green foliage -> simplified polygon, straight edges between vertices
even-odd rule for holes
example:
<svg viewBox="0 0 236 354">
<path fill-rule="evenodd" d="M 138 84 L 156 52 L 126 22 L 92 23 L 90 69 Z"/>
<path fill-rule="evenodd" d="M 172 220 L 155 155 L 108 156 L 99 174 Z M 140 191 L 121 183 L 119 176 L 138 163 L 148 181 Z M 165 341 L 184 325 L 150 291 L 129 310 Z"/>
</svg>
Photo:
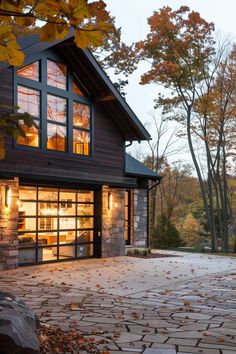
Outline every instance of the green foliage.
<svg viewBox="0 0 236 354">
<path fill-rule="evenodd" d="M 170 221 L 165 214 L 163 214 L 158 217 L 157 226 L 154 230 L 152 239 L 154 248 L 166 248 L 179 247 L 183 245 L 183 242 L 177 229 Z"/>
<path fill-rule="evenodd" d="M 146 257 L 147 256 L 151 253 L 151 249 L 149 248 L 131 248 L 127 250 L 126 255 L 129 256 L 142 256 Z"/>
</svg>

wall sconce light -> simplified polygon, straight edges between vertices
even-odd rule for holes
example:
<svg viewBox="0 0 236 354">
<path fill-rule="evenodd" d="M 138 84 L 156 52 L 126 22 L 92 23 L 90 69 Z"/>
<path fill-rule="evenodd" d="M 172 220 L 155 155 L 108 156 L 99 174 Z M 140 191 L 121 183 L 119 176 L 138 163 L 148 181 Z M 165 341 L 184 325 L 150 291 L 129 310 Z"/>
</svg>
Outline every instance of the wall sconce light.
<svg viewBox="0 0 236 354">
<path fill-rule="evenodd" d="M 113 197 L 111 192 L 108 192 L 108 209 L 111 210 L 112 208 L 113 201 Z"/>
<path fill-rule="evenodd" d="M 7 185 L 5 188 L 5 205 L 8 209 L 10 207 L 11 203 L 11 190 Z"/>
</svg>

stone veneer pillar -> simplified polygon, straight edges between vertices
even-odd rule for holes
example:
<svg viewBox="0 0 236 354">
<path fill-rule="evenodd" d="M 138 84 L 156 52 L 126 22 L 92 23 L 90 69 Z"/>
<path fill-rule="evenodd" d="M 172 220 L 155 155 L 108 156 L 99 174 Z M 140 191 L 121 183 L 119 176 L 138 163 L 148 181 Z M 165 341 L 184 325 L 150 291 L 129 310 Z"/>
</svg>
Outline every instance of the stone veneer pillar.
<svg viewBox="0 0 236 354">
<path fill-rule="evenodd" d="M 144 248 L 147 246 L 147 190 L 139 189 L 135 189 L 133 193 L 133 241 L 132 243 L 133 247 L 137 247 Z"/>
<path fill-rule="evenodd" d="M 120 256 L 125 255 L 125 189 L 111 188 L 104 186 L 102 188 L 102 252 L 102 258 L 107 257 Z M 112 195 L 112 206 L 110 210 L 108 207 L 108 196 L 110 192 Z"/>
<path fill-rule="evenodd" d="M 19 182 L 17 177 L 13 179 L 0 179 L 0 270 L 4 270 L 13 269 L 18 266 L 18 209 L 17 202 L 19 195 Z M 8 207 L 5 206 L 5 192 L 7 187 L 9 187 L 11 195 L 10 202 L 10 206 Z"/>
</svg>

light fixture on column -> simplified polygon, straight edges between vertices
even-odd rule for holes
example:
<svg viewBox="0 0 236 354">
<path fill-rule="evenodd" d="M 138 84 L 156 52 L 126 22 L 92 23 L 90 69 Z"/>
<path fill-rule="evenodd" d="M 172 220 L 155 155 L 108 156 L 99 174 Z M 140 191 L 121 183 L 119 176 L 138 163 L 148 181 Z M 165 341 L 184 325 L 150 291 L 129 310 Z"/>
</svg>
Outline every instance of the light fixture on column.
<svg viewBox="0 0 236 354">
<path fill-rule="evenodd" d="M 112 209 L 113 199 L 112 192 L 108 192 L 108 209 L 111 210 Z"/>
<path fill-rule="evenodd" d="M 9 186 L 6 186 L 5 189 L 5 205 L 8 209 L 10 207 L 11 203 L 11 190 Z"/>
</svg>

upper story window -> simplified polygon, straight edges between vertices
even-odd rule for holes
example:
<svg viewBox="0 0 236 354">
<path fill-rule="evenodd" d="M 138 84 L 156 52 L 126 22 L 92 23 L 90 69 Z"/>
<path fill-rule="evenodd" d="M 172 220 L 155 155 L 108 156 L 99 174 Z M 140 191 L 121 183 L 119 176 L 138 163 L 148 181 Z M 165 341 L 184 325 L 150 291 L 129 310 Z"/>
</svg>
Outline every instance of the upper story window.
<svg viewBox="0 0 236 354">
<path fill-rule="evenodd" d="M 72 154 L 83 155 L 87 156 L 91 154 L 91 109 L 89 99 L 85 97 L 79 86 L 73 73 L 69 70 L 67 66 L 57 60 L 53 60 L 48 58 L 42 58 L 16 70 L 15 83 L 16 81 L 16 104 L 18 107 L 18 111 L 22 113 L 27 112 L 33 117 L 37 127 L 30 128 L 24 125 L 23 121 L 19 123 L 26 136 L 17 138 L 16 144 L 36 148 L 43 150 L 65 152 Z"/>
<path fill-rule="evenodd" d="M 52 86 L 66 90 L 67 86 L 67 68 L 65 65 L 55 62 L 51 60 L 47 60 L 47 84 Z"/>
<path fill-rule="evenodd" d="M 37 61 L 33 63 L 32 63 L 17 70 L 17 75 L 22 77 L 37 81 L 39 81 L 39 62 Z"/>
</svg>

